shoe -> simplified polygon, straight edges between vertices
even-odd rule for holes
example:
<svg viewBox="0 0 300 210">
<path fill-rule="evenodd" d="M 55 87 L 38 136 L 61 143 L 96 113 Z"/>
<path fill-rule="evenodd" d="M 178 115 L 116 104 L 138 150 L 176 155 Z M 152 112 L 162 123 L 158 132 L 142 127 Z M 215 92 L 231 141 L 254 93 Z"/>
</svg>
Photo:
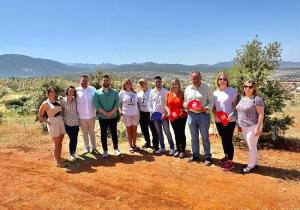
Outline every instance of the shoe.
<svg viewBox="0 0 300 210">
<path fill-rule="evenodd" d="M 135 144 L 133 147 L 134 151 L 135 151 L 139 150 L 139 146 L 138 148 Z"/>
<path fill-rule="evenodd" d="M 86 148 L 83 150 L 83 154 L 86 154 L 90 152 L 89 149 L 90 148 Z"/>
<path fill-rule="evenodd" d="M 75 153 L 71 155 L 77 159 L 79 159 L 81 157 Z"/>
<path fill-rule="evenodd" d="M 184 158 L 185 157 L 185 153 L 183 152 L 182 151 L 179 155 L 179 158 Z"/>
<path fill-rule="evenodd" d="M 66 168 L 67 166 L 68 165 L 63 162 L 60 162 L 56 164 L 56 167 L 61 168 Z"/>
<path fill-rule="evenodd" d="M 229 157 L 225 156 L 218 162 L 222 165 L 225 165 L 227 163 L 228 159 L 228 158 Z"/>
<path fill-rule="evenodd" d="M 179 151 L 177 151 L 174 153 L 174 157 L 179 157 L 180 154 Z"/>
<path fill-rule="evenodd" d="M 114 151 L 116 156 L 120 156 L 121 154 L 122 153 L 118 150 L 120 149 L 115 149 Z"/>
<path fill-rule="evenodd" d="M 158 150 L 154 150 L 155 155 L 156 154 L 160 154 L 162 152 L 161 149 L 156 149 Z"/>
<path fill-rule="evenodd" d="M 108 151 L 106 150 L 104 151 L 103 152 L 103 158 L 108 158 Z"/>
<path fill-rule="evenodd" d="M 175 152 L 174 149 L 170 149 L 169 154 L 170 155 L 174 155 Z"/>
<path fill-rule="evenodd" d="M 211 166 L 212 164 L 212 162 L 210 158 L 208 159 L 206 159 L 204 163 L 206 166 Z"/>
<path fill-rule="evenodd" d="M 151 148 L 151 145 L 150 145 L 146 143 L 142 146 L 143 149 L 150 148 Z"/>
<path fill-rule="evenodd" d="M 235 167 L 232 161 L 227 161 L 227 162 L 222 169 L 222 170 L 227 172 L 230 171 Z"/>
<path fill-rule="evenodd" d="M 256 165 L 252 168 L 254 169 L 258 169 L 259 167 L 259 165 Z M 242 168 L 244 168 L 248 167 L 247 163 L 246 165 L 245 163 Z"/>
<path fill-rule="evenodd" d="M 93 148 L 91 153 L 95 155 L 100 155 L 100 152 L 95 148 Z"/>
<path fill-rule="evenodd" d="M 134 153 L 134 148 L 133 147 L 129 147 L 129 151 L 130 153 Z"/>
<path fill-rule="evenodd" d="M 70 155 L 69 160 L 72 162 L 76 161 L 76 157 L 73 156 L 75 155 Z"/>
<path fill-rule="evenodd" d="M 248 166 L 244 168 L 241 170 L 242 175 L 243 174 L 244 175 L 245 174 L 249 174 L 253 169 L 254 168 L 249 168 Z"/>
<path fill-rule="evenodd" d="M 191 156 L 193 157 L 189 158 L 188 162 L 199 162 L 200 160 L 200 158 L 199 157 Z"/>
<path fill-rule="evenodd" d="M 165 152 L 165 148 L 161 148 L 161 151 L 162 153 Z"/>
</svg>

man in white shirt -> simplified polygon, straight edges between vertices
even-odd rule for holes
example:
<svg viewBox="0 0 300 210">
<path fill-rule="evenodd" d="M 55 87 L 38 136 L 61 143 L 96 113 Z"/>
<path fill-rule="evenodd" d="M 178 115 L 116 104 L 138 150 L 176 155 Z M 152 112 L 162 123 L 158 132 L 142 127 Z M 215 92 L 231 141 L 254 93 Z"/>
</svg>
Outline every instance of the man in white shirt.
<svg viewBox="0 0 300 210">
<path fill-rule="evenodd" d="M 162 127 L 163 129 L 165 134 L 166 134 L 170 148 L 169 156 L 170 155 L 174 155 L 174 144 L 170 130 L 169 125 L 169 120 L 166 116 L 166 111 L 165 107 L 166 95 L 169 92 L 164 88 L 162 86 L 162 80 L 160 76 L 156 76 L 154 79 L 155 85 L 155 87 L 150 94 L 149 105 L 150 114 L 152 115 L 153 113 L 157 112 L 161 113 L 162 117 L 161 120 L 154 120 L 154 124 L 157 132 L 159 141 L 160 143 L 161 149 L 158 150 L 154 153 L 160 153 L 165 151 L 164 137 L 163 134 Z"/>
<path fill-rule="evenodd" d="M 209 86 L 201 82 L 202 77 L 200 72 L 196 71 L 191 73 L 192 84 L 186 87 L 184 95 L 184 106 L 188 111 L 188 117 L 187 121 L 189 126 L 191 137 L 192 145 L 192 149 L 193 155 L 189 161 L 200 161 L 199 142 L 199 129 L 200 131 L 202 140 L 205 153 L 205 165 L 210 166 L 212 162 L 211 163 L 210 142 L 209 138 L 210 116 L 209 112 L 212 110 L 214 104 L 214 100 L 212 91 Z M 188 103 L 194 99 L 199 100 L 203 106 L 198 110 L 189 109 Z"/>
<path fill-rule="evenodd" d="M 95 128 L 95 124 L 96 110 L 93 102 L 93 98 L 96 91 L 96 89 L 92 86 L 88 86 L 88 76 L 86 75 L 81 75 L 80 78 L 80 86 L 76 88 L 77 94 L 77 110 L 79 115 L 80 121 L 80 126 L 83 134 L 84 146 L 84 153 L 86 153 L 90 152 L 90 148 L 89 141 L 90 140 L 92 146 L 92 150 L 91 152 L 95 154 L 99 154 L 99 153 L 96 148 Z"/>
<path fill-rule="evenodd" d="M 138 99 L 138 103 L 140 112 L 140 124 L 141 130 L 146 142 L 143 146 L 143 148 L 150 148 L 151 144 L 149 132 L 149 128 L 150 128 L 152 135 L 152 141 L 154 152 L 159 150 L 159 145 L 157 133 L 154 125 L 153 121 L 150 120 L 150 115 L 149 102 L 150 94 L 152 90 L 148 88 L 148 84 L 146 80 L 141 78 L 138 82 L 140 86 L 141 90 L 142 91 L 139 91 L 137 95 Z"/>
</svg>

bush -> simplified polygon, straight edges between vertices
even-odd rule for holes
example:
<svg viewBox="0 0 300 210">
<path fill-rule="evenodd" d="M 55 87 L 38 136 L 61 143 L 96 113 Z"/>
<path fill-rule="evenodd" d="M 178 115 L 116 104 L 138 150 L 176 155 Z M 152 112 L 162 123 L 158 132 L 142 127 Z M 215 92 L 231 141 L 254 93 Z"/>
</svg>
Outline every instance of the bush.
<svg viewBox="0 0 300 210">
<path fill-rule="evenodd" d="M 8 100 L 3 103 L 5 104 L 6 108 L 15 108 L 22 107 L 29 98 L 27 97 L 23 96 L 17 99 Z"/>
<path fill-rule="evenodd" d="M 3 122 L 4 115 L 1 111 L 0 113 L 0 124 L 4 123 Z"/>
</svg>

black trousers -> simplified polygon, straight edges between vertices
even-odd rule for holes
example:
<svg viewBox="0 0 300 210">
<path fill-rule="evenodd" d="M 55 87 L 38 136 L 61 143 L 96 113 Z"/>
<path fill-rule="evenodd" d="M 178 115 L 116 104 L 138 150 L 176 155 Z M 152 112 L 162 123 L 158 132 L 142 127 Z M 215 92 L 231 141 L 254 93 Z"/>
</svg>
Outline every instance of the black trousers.
<svg viewBox="0 0 300 210">
<path fill-rule="evenodd" d="M 151 146 L 150 136 L 149 132 L 149 128 L 150 128 L 152 135 L 152 142 L 154 149 L 155 150 L 159 149 L 159 144 L 157 132 L 154 125 L 153 121 L 150 120 L 150 112 L 144 112 L 140 111 L 140 125 L 142 133 L 145 139 L 147 145 L 150 146 Z"/>
<path fill-rule="evenodd" d="M 176 146 L 176 150 L 184 153 L 186 148 L 186 143 L 185 128 L 187 119 L 186 117 L 184 118 L 179 118 L 175 120 L 172 122 L 171 123 L 175 136 Z"/>
<path fill-rule="evenodd" d="M 114 149 L 118 149 L 118 140 L 117 125 L 118 119 L 116 118 L 112 118 L 114 119 L 99 119 L 99 122 L 101 130 L 101 141 L 103 150 L 106 151 L 108 150 L 107 143 L 107 133 L 109 127 L 110 131 L 112 137 L 113 145 Z"/>
<path fill-rule="evenodd" d="M 77 143 L 78 139 L 79 126 L 68 126 L 66 123 L 65 125 L 65 129 L 68 136 L 70 140 L 69 143 L 69 151 L 70 155 L 75 154 L 76 152 Z"/>
<path fill-rule="evenodd" d="M 236 124 L 236 122 L 229 122 L 225 127 L 222 123 L 216 122 L 217 129 L 220 136 L 221 136 L 223 149 L 225 156 L 226 154 L 229 160 L 233 160 L 234 152 L 234 147 L 232 142 L 233 134 Z"/>
</svg>

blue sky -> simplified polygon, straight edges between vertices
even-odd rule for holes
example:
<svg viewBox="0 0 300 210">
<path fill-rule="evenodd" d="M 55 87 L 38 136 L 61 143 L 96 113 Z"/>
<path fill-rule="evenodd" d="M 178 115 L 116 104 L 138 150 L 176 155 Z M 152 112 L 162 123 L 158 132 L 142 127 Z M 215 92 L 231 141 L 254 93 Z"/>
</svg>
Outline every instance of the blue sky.
<svg viewBox="0 0 300 210">
<path fill-rule="evenodd" d="M 263 44 L 276 41 L 282 43 L 283 50 L 282 55 L 283 60 L 300 61 L 300 1 L 280 0 L 255 0 L 251 1 L 231 0 L 135 0 L 13 0 L 7 1 L 3 0 L 0 4 L 0 54 L 13 53 L 51 59 L 63 62 L 106 63 L 122 64 L 136 62 L 146 62 L 194 64 L 204 63 L 209 64 L 232 60 L 241 46 L 251 40 L 257 35 Z"/>
</svg>

